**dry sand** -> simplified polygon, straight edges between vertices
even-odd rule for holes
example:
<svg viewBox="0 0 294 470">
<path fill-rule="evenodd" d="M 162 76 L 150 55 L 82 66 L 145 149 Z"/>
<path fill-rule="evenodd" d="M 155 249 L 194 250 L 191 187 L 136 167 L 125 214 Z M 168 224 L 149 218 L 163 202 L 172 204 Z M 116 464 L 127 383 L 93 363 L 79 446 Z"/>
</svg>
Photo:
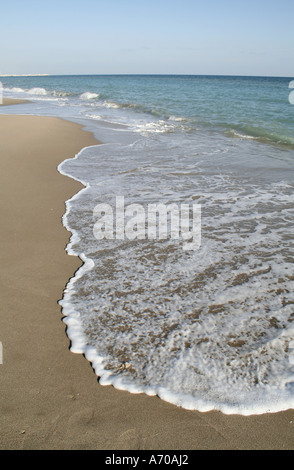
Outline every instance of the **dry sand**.
<svg viewBox="0 0 294 470">
<path fill-rule="evenodd" d="M 99 384 L 90 364 L 83 356 L 71 353 L 58 301 L 68 280 L 80 265 L 80 259 L 66 254 L 65 249 L 70 234 L 62 225 L 61 219 L 65 209 L 64 202 L 81 188 L 80 184 L 58 173 L 56 168 L 61 161 L 78 153 L 83 147 L 97 143 L 91 134 L 84 131 L 81 126 L 57 118 L 0 115 L 1 241 L 0 287 L 1 301 L 0 340 L 3 346 L 3 362 L 0 366 L 0 449 L 42 450 L 47 449 L 159 450 L 252 449 L 294 449 L 294 411 L 246 417 L 235 415 L 228 416 L 218 412 L 202 413 L 180 409 L 157 398 L 123 392 L 110 386 L 104 387 Z"/>
</svg>

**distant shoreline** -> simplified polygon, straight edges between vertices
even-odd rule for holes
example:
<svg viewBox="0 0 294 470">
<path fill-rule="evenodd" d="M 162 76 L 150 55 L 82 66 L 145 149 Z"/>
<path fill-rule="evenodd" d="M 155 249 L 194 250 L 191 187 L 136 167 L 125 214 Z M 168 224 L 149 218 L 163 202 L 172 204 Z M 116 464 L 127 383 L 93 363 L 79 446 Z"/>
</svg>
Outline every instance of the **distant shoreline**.
<svg viewBox="0 0 294 470">
<path fill-rule="evenodd" d="M 217 78 L 221 77 L 240 78 L 262 78 L 287 79 L 291 80 L 293 76 L 289 76 L 283 75 L 282 76 L 276 75 L 250 75 L 228 74 L 207 74 L 203 73 L 199 74 L 185 73 L 129 73 L 66 73 L 58 74 L 54 73 L 52 74 L 0 74 L 0 77 L 26 77 L 59 76 L 78 76 L 76 77 L 85 76 L 141 76 L 164 77 L 176 76 L 179 77 L 202 77 L 206 78 L 208 77 Z"/>
<path fill-rule="evenodd" d="M 0 74 L 0 77 L 20 77 L 37 76 L 48 76 L 51 74 Z"/>
</svg>

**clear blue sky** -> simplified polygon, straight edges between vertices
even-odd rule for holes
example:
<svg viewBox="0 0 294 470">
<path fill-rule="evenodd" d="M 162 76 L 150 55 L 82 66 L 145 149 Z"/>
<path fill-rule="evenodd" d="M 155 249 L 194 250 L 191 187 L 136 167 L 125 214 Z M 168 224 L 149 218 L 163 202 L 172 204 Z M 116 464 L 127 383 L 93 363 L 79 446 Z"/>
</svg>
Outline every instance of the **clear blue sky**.
<svg viewBox="0 0 294 470">
<path fill-rule="evenodd" d="M 294 0 L 123 0 L 9 0 L 2 3 L 0 11 L 1 18 L 0 35 L 0 73 L 5 74 L 39 73 L 60 74 L 152 73 L 183 74 L 206 74 L 294 76 Z"/>
</svg>

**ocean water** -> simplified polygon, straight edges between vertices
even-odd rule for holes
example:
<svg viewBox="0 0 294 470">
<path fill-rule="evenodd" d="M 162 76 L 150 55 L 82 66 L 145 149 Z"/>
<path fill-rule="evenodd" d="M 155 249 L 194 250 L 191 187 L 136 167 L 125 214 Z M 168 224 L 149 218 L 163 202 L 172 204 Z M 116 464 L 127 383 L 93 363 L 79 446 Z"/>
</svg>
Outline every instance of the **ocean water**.
<svg viewBox="0 0 294 470">
<path fill-rule="evenodd" d="M 68 282 L 60 301 L 73 353 L 85 353 L 102 385 L 110 385 L 135 393 L 154 395 L 184 408 L 205 411 L 216 409 L 229 414 L 236 413 L 246 415 L 278 411 L 294 407 L 294 271 L 293 267 L 294 165 L 294 112 L 289 85 L 293 78 L 193 76 L 80 76 L 2 77 L 4 96 L 32 100 L 27 105 L 3 107 L 0 113 L 51 115 L 81 123 L 101 141 L 101 145 L 85 148 L 74 158 L 64 159 L 58 170 L 84 183 L 85 188 L 67 202 L 63 223 L 72 233 L 67 253 L 80 256 L 84 263 Z M 154 237 L 150 236 L 148 210 L 158 204 L 167 207 L 195 207 L 198 211 L 194 222 L 190 217 L 187 236 L 198 241 L 187 250 L 184 229 L 174 238 L 169 220 L 167 231 L 160 237 L 163 219 L 158 218 L 154 223 L 158 231 Z"/>
</svg>

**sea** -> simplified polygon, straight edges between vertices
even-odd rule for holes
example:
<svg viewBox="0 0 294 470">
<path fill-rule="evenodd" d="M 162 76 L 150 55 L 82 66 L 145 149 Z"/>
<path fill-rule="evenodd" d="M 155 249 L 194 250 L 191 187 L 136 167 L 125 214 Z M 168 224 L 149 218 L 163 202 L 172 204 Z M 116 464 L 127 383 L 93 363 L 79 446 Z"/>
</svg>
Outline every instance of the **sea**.
<svg viewBox="0 0 294 470">
<path fill-rule="evenodd" d="M 293 77 L 149 75 L 0 76 L 4 97 L 27 99 L 27 104 L 1 107 L 0 114 L 48 115 L 79 123 L 102 143 L 82 149 L 76 156 L 64 155 L 57 171 L 83 183 L 83 189 L 67 201 L 62 223 L 72 233 L 67 249 L 68 255 L 78 255 L 84 264 L 67 282 L 60 304 L 72 352 L 84 355 L 91 364 L 100 384 L 131 392 L 151 395 L 183 408 L 202 412 L 217 410 L 227 414 L 249 415 L 275 412 L 294 408 L 294 255 L 293 247 L 294 193 L 294 122 Z"/>
</svg>

